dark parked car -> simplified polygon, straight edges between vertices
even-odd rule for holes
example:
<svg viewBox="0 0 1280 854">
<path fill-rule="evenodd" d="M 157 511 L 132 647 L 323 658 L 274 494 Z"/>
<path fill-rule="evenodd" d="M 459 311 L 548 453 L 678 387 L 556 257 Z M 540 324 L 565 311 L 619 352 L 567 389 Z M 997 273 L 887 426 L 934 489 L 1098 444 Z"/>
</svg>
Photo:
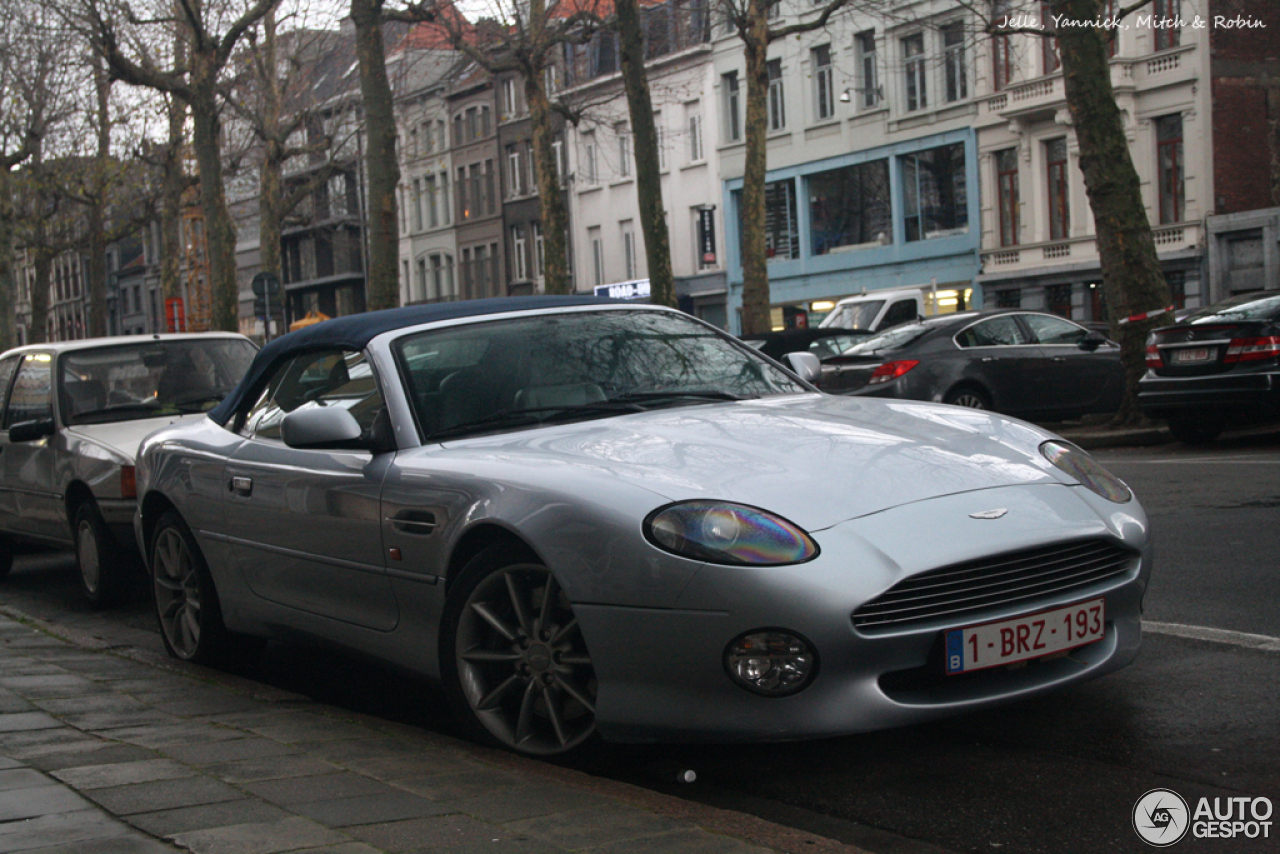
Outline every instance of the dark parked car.
<svg viewBox="0 0 1280 854">
<path fill-rule="evenodd" d="M 1098 333 L 1057 315 L 1027 310 L 997 310 L 950 314 L 896 327 L 858 343 L 832 364 L 841 371 L 826 390 L 840 393 L 943 402 L 1042 420 L 1074 418 L 1089 413 L 1114 411 L 1120 403 L 1124 382 L 1119 346 Z"/>
<path fill-rule="evenodd" d="M 790 329 L 754 335 L 743 335 L 743 341 L 765 355 L 784 363 L 787 354 L 795 352 L 808 352 L 818 357 L 823 372 L 816 382 L 819 388 L 830 391 L 827 387 L 828 381 L 835 372 L 835 368 L 827 363 L 836 358 L 853 345 L 870 336 L 870 332 L 852 329 L 814 327 L 801 329 Z"/>
<path fill-rule="evenodd" d="M 1280 417 L 1280 292 L 1242 294 L 1192 313 L 1175 324 L 1155 330 L 1148 339 L 1146 350 L 1147 373 L 1139 383 L 1138 404 L 1147 417 L 1166 419 L 1174 437 L 1186 442 L 1214 441 L 1228 423 L 1247 423 Z"/>
</svg>

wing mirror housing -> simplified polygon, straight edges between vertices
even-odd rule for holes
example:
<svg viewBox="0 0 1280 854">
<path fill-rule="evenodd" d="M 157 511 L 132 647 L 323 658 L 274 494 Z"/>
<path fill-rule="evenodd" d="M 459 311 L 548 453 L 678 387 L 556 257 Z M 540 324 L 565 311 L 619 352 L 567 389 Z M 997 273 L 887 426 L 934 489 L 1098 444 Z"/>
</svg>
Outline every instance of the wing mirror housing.
<svg viewBox="0 0 1280 854">
<path fill-rule="evenodd" d="M 55 421 L 51 418 L 20 422 L 10 426 L 8 433 L 9 441 L 13 443 L 23 443 L 38 440 L 52 435 L 56 432 Z"/>
<path fill-rule="evenodd" d="M 799 351 L 785 354 L 784 359 L 793 372 L 803 380 L 811 384 L 816 384 L 821 376 L 821 363 L 817 356 L 808 352 Z"/>
<path fill-rule="evenodd" d="M 1079 349 L 1088 352 L 1094 352 L 1109 340 L 1099 332 L 1093 331 L 1080 340 L 1078 344 Z"/>
</svg>

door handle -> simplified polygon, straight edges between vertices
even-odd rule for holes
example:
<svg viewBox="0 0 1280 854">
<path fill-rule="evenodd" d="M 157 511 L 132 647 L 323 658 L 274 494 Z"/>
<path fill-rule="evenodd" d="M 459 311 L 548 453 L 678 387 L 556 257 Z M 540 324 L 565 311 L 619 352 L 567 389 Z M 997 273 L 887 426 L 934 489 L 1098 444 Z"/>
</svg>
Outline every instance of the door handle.
<svg viewBox="0 0 1280 854">
<path fill-rule="evenodd" d="M 248 497 L 252 491 L 252 478 L 241 476 L 232 476 L 229 486 L 230 491 L 236 494 Z"/>
</svg>

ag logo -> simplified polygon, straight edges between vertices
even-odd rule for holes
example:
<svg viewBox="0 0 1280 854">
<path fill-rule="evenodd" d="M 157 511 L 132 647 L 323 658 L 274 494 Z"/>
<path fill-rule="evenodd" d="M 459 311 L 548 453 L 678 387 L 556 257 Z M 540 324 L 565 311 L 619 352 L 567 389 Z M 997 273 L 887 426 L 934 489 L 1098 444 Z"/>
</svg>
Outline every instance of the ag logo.
<svg viewBox="0 0 1280 854">
<path fill-rule="evenodd" d="M 1169 789 L 1157 788 L 1149 791 L 1140 798 L 1133 808 L 1132 821 L 1135 831 L 1142 840 L 1155 847 L 1166 847 L 1175 844 L 1185 836 L 1189 827 L 1190 817 L 1186 802 L 1181 796 Z"/>
</svg>

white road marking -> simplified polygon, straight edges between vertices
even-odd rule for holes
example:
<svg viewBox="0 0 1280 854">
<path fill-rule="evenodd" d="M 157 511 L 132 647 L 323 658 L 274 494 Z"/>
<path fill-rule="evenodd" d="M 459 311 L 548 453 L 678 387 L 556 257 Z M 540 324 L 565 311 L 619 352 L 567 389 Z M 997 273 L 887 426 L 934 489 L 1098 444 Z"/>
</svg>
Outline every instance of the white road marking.
<svg viewBox="0 0 1280 854">
<path fill-rule="evenodd" d="M 1221 629 L 1144 620 L 1141 627 L 1144 632 L 1169 635 L 1232 645 L 1247 648 L 1268 651 L 1280 652 L 1280 638 Z"/>
</svg>

